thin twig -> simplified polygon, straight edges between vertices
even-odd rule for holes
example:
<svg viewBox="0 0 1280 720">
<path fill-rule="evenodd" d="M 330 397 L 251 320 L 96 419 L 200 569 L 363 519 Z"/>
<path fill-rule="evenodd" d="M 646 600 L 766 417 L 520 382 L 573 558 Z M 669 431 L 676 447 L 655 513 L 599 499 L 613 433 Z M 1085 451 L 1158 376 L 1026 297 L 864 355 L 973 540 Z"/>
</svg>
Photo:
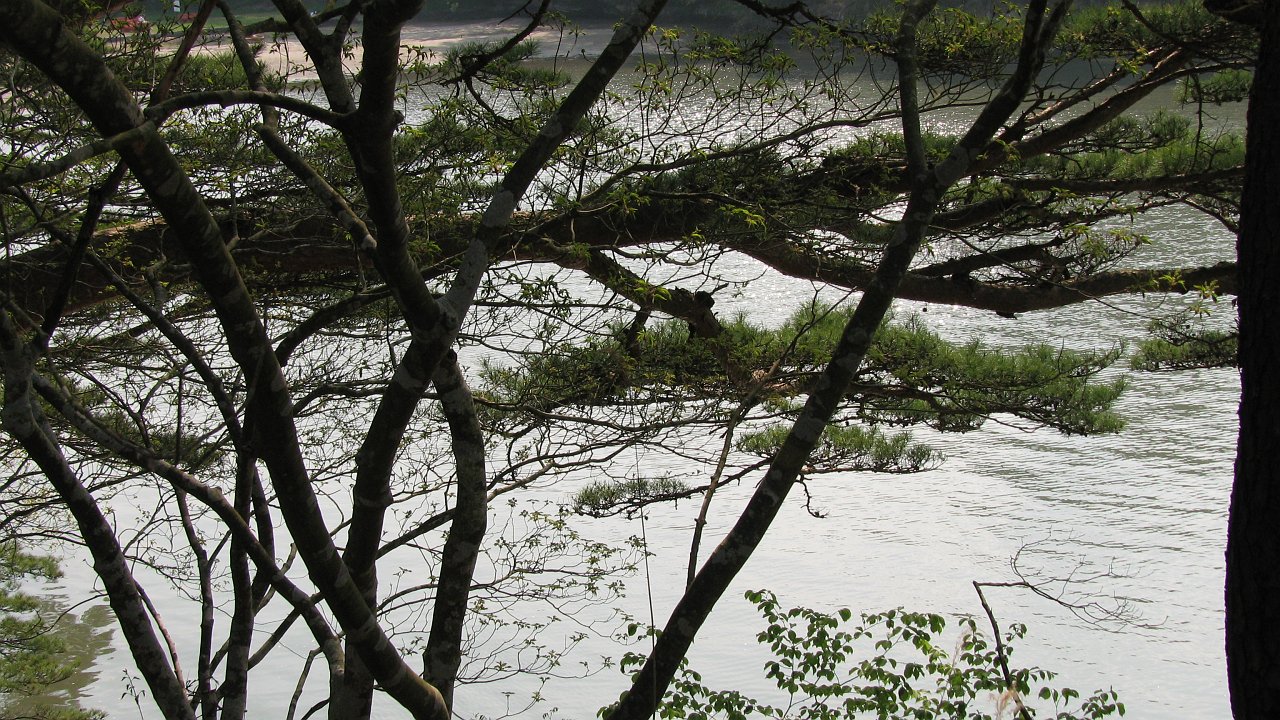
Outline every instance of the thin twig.
<svg viewBox="0 0 1280 720">
<path fill-rule="evenodd" d="M 1006 650 L 1001 635 L 996 618 L 982 590 L 983 583 L 973 581 L 973 586 L 979 597 L 982 606 L 988 618 L 993 634 L 997 657 L 1008 692 L 1017 706 L 1019 714 L 1023 720 L 1033 720 L 1024 704 L 1008 666 Z"/>
</svg>

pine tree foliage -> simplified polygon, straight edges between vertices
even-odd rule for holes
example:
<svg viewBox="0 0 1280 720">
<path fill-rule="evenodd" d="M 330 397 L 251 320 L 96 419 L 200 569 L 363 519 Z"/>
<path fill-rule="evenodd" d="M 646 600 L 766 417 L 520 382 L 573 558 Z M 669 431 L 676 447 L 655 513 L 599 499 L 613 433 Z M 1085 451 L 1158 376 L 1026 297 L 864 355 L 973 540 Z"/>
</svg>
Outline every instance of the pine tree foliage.
<svg viewBox="0 0 1280 720">
<path fill-rule="evenodd" d="M 54 628 L 59 615 L 48 601 L 22 589 L 24 583 L 34 580 L 54 580 L 62 575 L 55 558 L 23 552 L 13 540 L 0 544 L 0 717 L 28 717 L 40 720 L 88 720 L 104 717 L 101 713 L 72 707 L 58 707 L 47 701 L 31 701 L 30 696 L 39 696 L 52 686 L 68 677 L 80 667 L 80 661 L 70 659 L 64 639 Z"/>
</svg>

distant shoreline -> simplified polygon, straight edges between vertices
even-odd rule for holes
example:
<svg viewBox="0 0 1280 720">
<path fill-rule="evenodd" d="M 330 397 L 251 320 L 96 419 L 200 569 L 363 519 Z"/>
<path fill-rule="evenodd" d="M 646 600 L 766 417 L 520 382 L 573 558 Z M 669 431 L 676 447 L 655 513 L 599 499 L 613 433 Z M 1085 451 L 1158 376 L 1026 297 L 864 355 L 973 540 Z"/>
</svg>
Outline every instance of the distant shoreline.
<svg viewBox="0 0 1280 720">
<path fill-rule="evenodd" d="M 521 23 L 490 20 L 473 22 L 419 22 L 408 24 L 402 30 L 402 55 L 407 61 L 409 54 L 422 52 L 441 57 L 454 47 L 470 43 L 502 42 L 512 37 L 525 26 Z M 540 43 L 535 58 L 545 59 L 558 57 L 595 58 L 610 40 L 614 29 L 609 26 L 579 26 L 573 29 L 539 28 L 526 39 Z M 315 80 L 315 73 L 304 63 L 305 54 L 300 43 L 294 38 L 278 42 L 265 33 L 249 38 L 265 44 L 259 56 L 269 71 L 285 76 L 291 83 Z M 206 33 L 205 42 L 198 47 L 201 52 L 220 52 L 231 48 L 230 40 L 223 31 Z M 344 63 L 353 71 L 358 68 L 362 58 L 362 47 L 355 45 Z"/>
<path fill-rule="evenodd" d="M 470 42 L 505 41 L 524 27 L 523 23 L 489 20 L 466 23 L 458 22 L 436 23 L 423 22 L 406 25 L 402 33 L 405 43 L 435 50 L 447 50 L 455 45 Z M 595 26 L 579 26 L 574 29 L 538 28 L 527 39 L 539 42 L 542 46 L 540 57 L 579 55 L 584 51 L 591 56 L 597 55 L 607 45 L 613 34 L 612 26 L 599 25 Z"/>
</svg>

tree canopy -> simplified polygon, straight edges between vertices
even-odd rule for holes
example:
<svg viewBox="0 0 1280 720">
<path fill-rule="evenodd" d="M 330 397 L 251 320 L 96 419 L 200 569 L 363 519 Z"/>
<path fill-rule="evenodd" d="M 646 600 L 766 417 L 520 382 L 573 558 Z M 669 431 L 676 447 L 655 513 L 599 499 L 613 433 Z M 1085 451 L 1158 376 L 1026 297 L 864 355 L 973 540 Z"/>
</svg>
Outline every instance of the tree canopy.
<svg viewBox="0 0 1280 720">
<path fill-rule="evenodd" d="M 0 224 L 6 243 L 0 349 L 4 370 L 5 521 L 86 547 L 152 700 L 167 717 L 242 717 L 250 703 L 252 674 L 295 624 L 305 627 L 329 691 L 320 701 L 331 718 L 368 717 L 376 688 L 416 718 L 445 718 L 468 684 L 555 664 L 559 652 L 538 643 L 539 625 L 511 615 L 512 598 L 543 601 L 564 611 L 611 596 L 637 548 L 596 544 L 577 535 L 564 507 L 500 514 L 497 501 L 531 488 L 596 481 L 577 496 L 577 511 L 605 514 L 687 496 L 703 499 L 685 594 L 611 719 L 650 716 L 699 628 L 798 480 L 819 472 L 913 472 L 937 460 L 899 428 L 965 432 L 1000 414 L 1070 434 L 1118 431 L 1111 407 L 1125 383 L 1099 375 L 1121 355 L 1041 345 L 1012 352 L 948 340 L 908 317 L 886 319 L 896 298 L 977 308 L 1003 317 L 1139 291 L 1200 298 L 1234 293 L 1234 263 L 1136 268 L 1126 262 L 1143 244 L 1142 213 L 1178 205 L 1235 230 L 1245 145 L 1214 107 L 1242 99 L 1256 55 L 1257 33 L 1187 2 L 1106 7 L 1037 0 L 994 15 L 921 2 L 851 21 L 839 6 L 737 2 L 755 25 L 739 36 L 663 24 L 665 2 L 604 3 L 621 21 L 608 44 L 588 54 L 555 2 L 525 3 L 511 37 L 437 52 L 401 41 L 423 4 L 405 0 L 310 5 L 276 0 L 274 17 L 240 25 L 234 4 L 205 1 L 193 17 L 123 28 L 88 5 L 15 0 L 1 7 Z M 750 264 L 825 288 L 778 328 L 717 312 Z M 201 646 L 193 654 L 170 647 L 146 593 L 164 590 L 198 597 Z M 698 535 L 717 486 L 748 476 L 759 486 L 736 526 L 706 555 Z M 1152 367 L 1192 363 L 1174 347 L 1228 347 L 1230 337 L 1199 333 L 1185 315 L 1171 318 L 1145 356 Z M 615 460 L 628 450 L 702 464 L 706 481 L 692 485 L 628 476 Z M 123 528 L 102 509 L 116 497 L 138 506 Z M 426 568 L 423 578 L 388 577 L 388 558 Z M 535 650 L 513 667 L 499 651 L 523 643 Z M 202 32 L 214 12 L 222 14 L 226 32 Z"/>
</svg>

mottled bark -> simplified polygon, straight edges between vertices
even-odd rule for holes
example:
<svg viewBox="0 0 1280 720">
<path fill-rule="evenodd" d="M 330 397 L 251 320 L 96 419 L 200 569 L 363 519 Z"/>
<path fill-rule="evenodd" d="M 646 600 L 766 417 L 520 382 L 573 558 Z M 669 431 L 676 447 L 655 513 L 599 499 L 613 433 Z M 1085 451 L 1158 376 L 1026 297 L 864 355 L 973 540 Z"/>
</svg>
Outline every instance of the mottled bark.
<svg viewBox="0 0 1280 720">
<path fill-rule="evenodd" d="M 377 603 L 377 580 L 376 561 L 381 541 L 386 510 L 392 503 L 391 475 L 405 433 L 429 382 L 421 344 L 413 340 L 384 391 L 356 457 L 356 475 L 352 490 L 351 518 L 343 560 L 371 608 Z M 348 663 L 341 682 L 341 691 L 330 700 L 329 716 L 335 720 L 366 717 L 371 709 L 373 682 L 366 669 L 348 651 Z M 447 695 L 437 686 L 448 703 Z"/>
<path fill-rule="evenodd" d="M 229 563 L 232 582 L 232 613 L 228 630 L 225 657 L 226 665 L 222 683 L 218 689 L 221 711 L 221 720 L 241 720 L 246 716 L 248 703 L 250 646 L 254 635 L 257 594 L 251 574 L 247 540 L 238 534 L 232 534 Z M 261 487 L 256 468 L 256 459 L 240 453 L 237 457 L 234 509 L 243 519 L 250 516 L 254 494 Z M 269 579 L 261 574 L 261 584 L 265 587 Z"/>
<path fill-rule="evenodd" d="M 366 8 L 362 38 L 364 50 L 361 96 L 349 130 L 342 133 L 367 203 L 365 211 L 375 235 L 360 239 L 359 244 L 374 260 L 375 266 L 400 306 L 403 317 L 415 339 L 422 343 L 425 368 L 433 368 L 451 343 L 460 318 L 451 323 L 442 320 L 440 309 L 423 280 L 421 272 L 409 249 L 410 233 L 401 200 L 393 138 L 401 117 L 396 108 L 396 85 L 400 70 L 399 55 L 401 26 L 421 7 L 421 2 L 381 0 Z"/>
<path fill-rule="evenodd" d="M 1275 458 L 1280 442 L 1280 282 L 1280 197 L 1280 49 L 1280 3 L 1268 2 L 1256 10 L 1263 15 L 1262 44 L 1249 103 L 1246 171 L 1237 251 L 1239 266 L 1239 355 L 1241 374 L 1240 428 L 1229 516 L 1226 558 L 1226 656 L 1232 711 L 1236 720 L 1269 720 L 1280 717 L 1280 467 Z"/>
<path fill-rule="evenodd" d="M 485 461 L 485 439 L 473 399 L 454 355 L 441 362 L 432 378 L 449 428 L 455 465 L 455 499 L 454 516 L 441 554 L 431 630 L 424 654 L 424 676 L 439 689 L 454 712 L 453 693 L 462 658 L 463 635 L 474 571 L 487 527 L 487 481 Z"/>
<path fill-rule="evenodd" d="M 328 35 L 321 31 L 312 15 L 301 0 L 272 0 L 275 5 L 308 54 L 331 109 L 335 112 L 345 114 L 355 110 L 356 104 L 343 61 L 342 48 L 347 39 L 354 13 L 359 10 L 361 4 L 351 3 L 348 11 L 342 14 Z"/>
</svg>

